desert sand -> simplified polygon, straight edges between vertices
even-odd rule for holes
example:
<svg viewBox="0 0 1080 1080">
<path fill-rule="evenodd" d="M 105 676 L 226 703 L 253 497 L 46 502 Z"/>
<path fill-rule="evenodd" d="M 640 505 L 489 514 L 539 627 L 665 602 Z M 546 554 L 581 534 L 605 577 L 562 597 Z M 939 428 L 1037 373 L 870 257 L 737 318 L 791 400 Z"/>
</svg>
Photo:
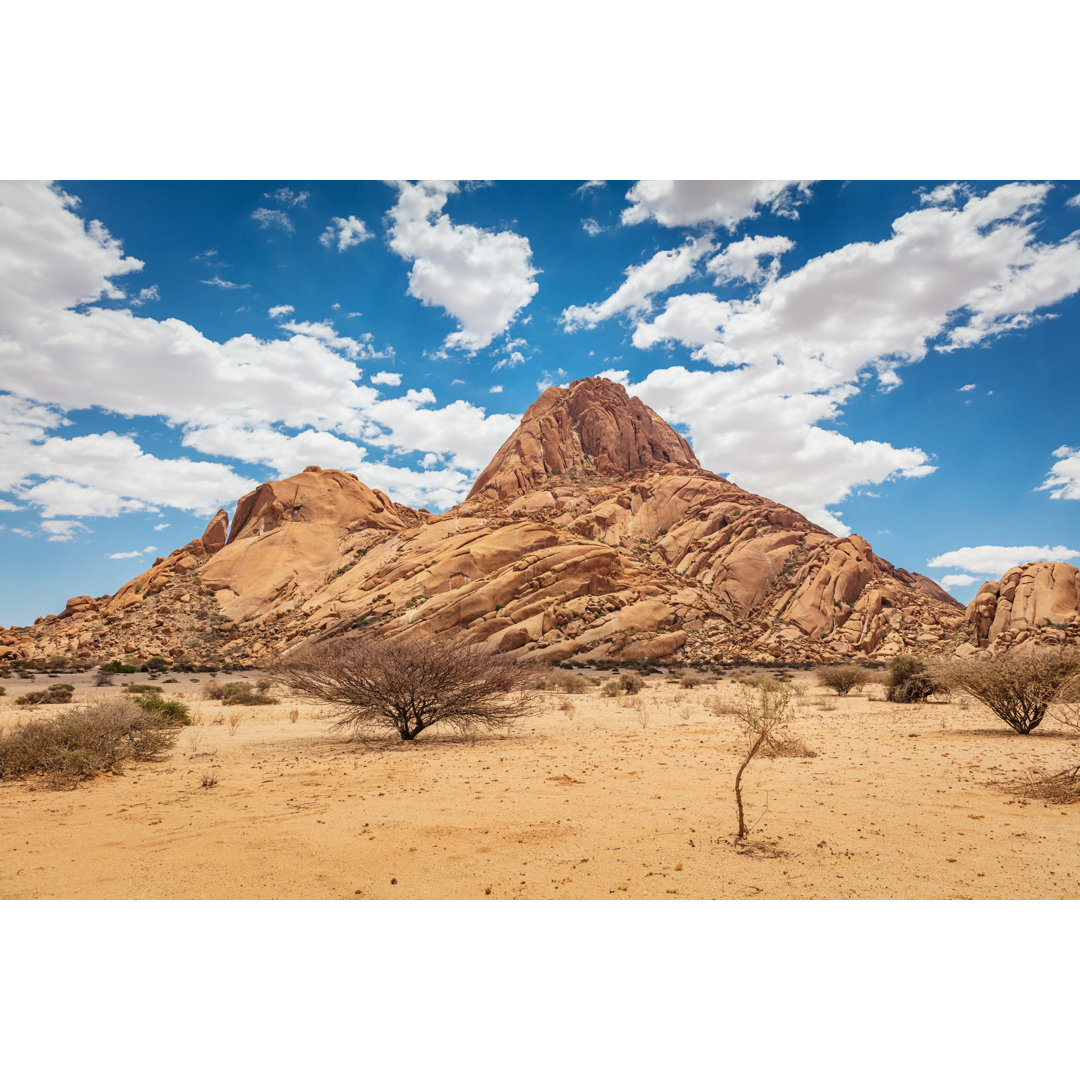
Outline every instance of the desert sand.
<svg viewBox="0 0 1080 1080">
<path fill-rule="evenodd" d="M 715 715 L 709 703 L 734 701 L 738 688 L 729 676 L 689 690 L 657 674 L 635 698 L 536 691 L 533 710 L 509 732 L 464 738 L 428 731 L 412 744 L 389 738 L 358 740 L 331 729 L 325 709 L 284 694 L 278 706 L 225 707 L 202 696 L 203 676 L 183 676 L 163 691 L 188 703 L 197 717 L 166 758 L 58 792 L 35 780 L 0 784 L 0 898 L 7 899 L 804 899 L 1038 899 L 1080 897 L 1080 805 L 1050 805 L 1009 794 L 997 783 L 1023 778 L 1032 767 L 1060 769 L 1077 762 L 1080 737 L 1048 721 L 1029 738 L 1015 735 L 983 707 L 960 696 L 946 704 L 894 705 L 876 685 L 842 698 L 817 686 L 812 672 L 795 672 L 795 732 L 817 756 L 753 759 L 743 783 L 752 844 L 737 848 L 733 783 L 743 744 L 733 715 Z M 33 681 L 10 679 L 0 703 L 0 727 L 71 706 L 16 707 L 14 697 L 50 681 L 40 675 Z M 115 687 L 95 688 L 89 675 L 77 677 L 75 704 L 86 703 L 146 676 L 120 676 Z"/>
</svg>

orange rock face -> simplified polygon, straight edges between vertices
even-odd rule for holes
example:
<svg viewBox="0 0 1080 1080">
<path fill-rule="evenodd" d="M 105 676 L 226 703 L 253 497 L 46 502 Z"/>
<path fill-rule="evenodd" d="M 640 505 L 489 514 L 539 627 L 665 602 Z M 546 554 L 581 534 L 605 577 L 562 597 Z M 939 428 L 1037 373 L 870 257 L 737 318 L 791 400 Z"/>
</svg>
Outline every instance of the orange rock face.
<svg viewBox="0 0 1080 1080">
<path fill-rule="evenodd" d="M 637 398 L 630 398 L 622 386 L 603 379 L 593 378 L 575 381 L 566 390 L 552 386 L 527 410 L 517 431 L 510 437 L 475 482 L 469 496 L 485 495 L 508 501 L 545 484 L 552 478 L 576 469 L 591 470 L 603 476 L 623 476 L 641 470 L 658 469 L 669 463 L 699 466 L 689 444 Z"/>
<path fill-rule="evenodd" d="M 984 583 L 966 611 L 978 647 L 998 651 L 1018 646 L 1059 645 L 1080 641 L 1080 569 L 1070 564 L 1055 562 L 1036 562 L 1011 568 L 1000 580 Z"/>
<path fill-rule="evenodd" d="M 59 653 L 104 657 L 126 654 L 224 658 L 256 664 L 306 642 L 361 632 L 395 635 L 451 632 L 522 659 L 723 661 L 739 658 L 788 662 L 887 657 L 903 652 L 941 653 L 1020 644 L 1033 626 L 1050 635 L 1067 623 L 1079 635 L 1077 568 L 1060 564 L 1034 564 L 985 587 L 967 613 L 932 580 L 891 566 L 856 535 L 838 539 L 793 510 L 750 493 L 701 468 L 685 440 L 620 386 L 597 378 L 544 392 L 459 506 L 438 517 L 397 504 L 346 472 L 312 467 L 295 477 L 261 485 L 239 501 L 227 539 L 225 511 L 216 514 L 201 537 L 166 557 L 109 598 L 73 597 L 63 615 L 6 636 L 7 650 L 25 656 Z"/>
</svg>

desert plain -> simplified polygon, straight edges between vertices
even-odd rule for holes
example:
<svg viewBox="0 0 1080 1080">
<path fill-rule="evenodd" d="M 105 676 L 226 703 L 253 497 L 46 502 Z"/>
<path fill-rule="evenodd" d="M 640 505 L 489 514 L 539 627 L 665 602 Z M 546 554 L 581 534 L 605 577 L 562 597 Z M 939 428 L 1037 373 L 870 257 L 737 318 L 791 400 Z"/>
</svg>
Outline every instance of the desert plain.
<svg viewBox="0 0 1080 1080">
<path fill-rule="evenodd" d="M 662 670 L 636 696 L 603 697 L 595 671 L 585 693 L 535 690 L 528 713 L 507 731 L 458 736 L 430 729 L 413 742 L 334 731 L 326 709 L 278 689 L 276 706 L 226 706 L 205 696 L 206 675 L 184 675 L 161 690 L 190 707 L 194 717 L 165 757 L 59 791 L 36 779 L 0 784 L 0 899 L 607 899 L 1074 899 L 1080 896 L 1080 805 L 1056 805 L 1009 792 L 1035 770 L 1057 771 L 1078 763 L 1080 734 L 1049 719 L 1030 736 L 1017 736 L 982 706 L 960 694 L 945 702 L 895 704 L 884 701 L 884 686 L 870 685 L 843 698 L 818 685 L 813 669 L 790 672 L 795 718 L 790 730 L 814 756 L 754 757 L 742 778 L 750 842 L 737 845 L 733 782 L 746 745 L 731 709 L 741 692 L 736 671 L 689 688 Z M 71 706 L 16 707 L 14 697 L 50 682 L 40 674 L 33 680 L 7 679 L 0 703 L 0 730 Z M 146 676 L 118 676 L 114 686 L 96 687 L 88 674 L 74 677 L 76 706 L 115 694 Z"/>
</svg>

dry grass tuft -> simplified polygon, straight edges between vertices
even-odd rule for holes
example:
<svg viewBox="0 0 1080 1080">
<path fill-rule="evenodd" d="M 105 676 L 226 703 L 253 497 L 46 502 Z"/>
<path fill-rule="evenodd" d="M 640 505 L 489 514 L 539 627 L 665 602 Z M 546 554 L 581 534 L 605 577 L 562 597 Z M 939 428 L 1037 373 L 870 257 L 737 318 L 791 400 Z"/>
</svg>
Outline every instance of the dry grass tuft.
<svg viewBox="0 0 1080 1080">
<path fill-rule="evenodd" d="M 1045 770 L 1032 771 L 1025 781 L 1002 783 L 1002 788 L 1012 794 L 1056 804 L 1068 804 L 1080 802 L 1080 764 L 1056 773 L 1050 773 Z"/>
</svg>

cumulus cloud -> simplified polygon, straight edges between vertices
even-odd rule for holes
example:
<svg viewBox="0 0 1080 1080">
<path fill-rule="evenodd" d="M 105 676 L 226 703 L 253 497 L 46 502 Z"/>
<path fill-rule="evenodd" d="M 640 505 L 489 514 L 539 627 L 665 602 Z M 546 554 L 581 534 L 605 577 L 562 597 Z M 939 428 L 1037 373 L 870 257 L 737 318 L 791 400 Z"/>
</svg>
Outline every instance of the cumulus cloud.
<svg viewBox="0 0 1080 1080">
<path fill-rule="evenodd" d="M 289 234 L 295 233 L 295 227 L 290 217 L 285 211 L 273 208 L 259 207 L 250 215 L 259 225 L 260 229 L 277 228 Z"/>
<path fill-rule="evenodd" d="M 638 349 L 673 340 L 691 348 L 695 359 L 709 361 L 718 371 L 692 373 L 681 367 L 656 370 L 635 389 L 654 409 L 687 425 L 703 463 L 751 489 L 792 505 L 833 531 L 846 531 L 834 512 L 826 509 L 861 487 L 897 477 L 919 477 L 934 470 L 929 455 L 916 447 L 898 448 L 878 441 L 856 442 L 822 425 L 838 418 L 846 401 L 873 375 L 884 392 L 900 386 L 899 366 L 923 359 L 931 348 L 945 351 L 1031 324 L 1037 312 L 1080 289 L 1080 233 L 1053 244 L 1037 240 L 1033 216 L 1050 189 L 1044 184 L 1006 184 L 982 196 L 956 191 L 956 206 L 942 197 L 894 221 L 892 235 L 883 241 L 852 244 L 813 259 L 791 273 L 768 280 L 750 299 L 722 301 L 708 291 L 671 296 L 658 316 L 638 324 L 631 339 Z M 1061 497 L 1070 490 L 1071 453 L 1064 453 L 1044 486 Z"/>
<path fill-rule="evenodd" d="M 160 293 L 158 285 L 153 285 L 140 290 L 137 296 L 130 298 L 129 302 L 140 307 L 143 303 L 158 301 L 160 300 Z"/>
<path fill-rule="evenodd" d="M 794 246 L 794 241 L 782 236 L 752 236 L 730 244 L 707 263 L 707 269 L 714 274 L 716 283 L 721 284 L 741 281 L 752 284 L 775 279 L 779 272 L 780 263 L 779 256 L 788 251 Z M 762 260 L 770 256 L 771 260 L 766 265 Z"/>
<path fill-rule="evenodd" d="M 14 503 L 0 499 L 0 511 L 16 511 L 24 508 Z"/>
<path fill-rule="evenodd" d="M 416 391 L 392 400 L 381 399 L 379 389 L 359 382 L 363 374 L 354 361 L 392 355 L 392 349 L 377 349 L 369 333 L 345 338 L 328 322 L 288 322 L 280 328 L 289 337 L 266 341 L 249 334 L 216 343 L 182 320 L 145 318 L 130 311 L 87 306 L 99 298 L 123 298 L 109 278 L 140 269 L 100 225 L 86 226 L 76 213 L 77 203 L 55 187 L 0 184 L 0 434 L 0 492 L 13 492 L 51 520 L 79 515 L 111 515 L 152 507 L 211 512 L 253 487 L 255 481 L 223 463 L 160 459 L 144 452 L 131 437 L 108 433 L 64 439 L 65 410 L 97 407 L 124 416 L 155 416 L 183 430 L 187 446 L 218 456 L 252 464 L 364 466 L 366 483 L 382 484 L 394 498 L 417 498 L 427 506 L 468 490 L 468 472 L 483 466 L 516 425 L 516 420 L 459 401 L 438 409 L 431 391 Z M 369 463 L 357 439 L 390 455 L 422 449 L 446 453 L 448 464 L 432 474 Z M 275 317 L 292 313 L 280 304 Z"/>
<path fill-rule="evenodd" d="M 732 230 L 743 220 L 757 218 L 763 206 L 779 216 L 798 218 L 798 205 L 809 195 L 810 185 L 791 181 L 639 181 L 627 193 L 626 199 L 633 204 L 622 212 L 623 224 L 634 224 L 653 219 L 665 227 L 687 226 L 710 222 Z"/>
<path fill-rule="evenodd" d="M 77 533 L 81 531 L 90 531 L 83 523 L 77 520 L 68 520 L 54 519 L 41 522 L 41 528 L 47 535 L 47 541 L 66 542 L 75 539 Z"/>
<path fill-rule="evenodd" d="M 1080 500 L 1080 449 L 1064 445 L 1057 448 L 1052 455 L 1058 459 L 1048 473 L 1045 481 L 1037 490 L 1050 491 L 1050 499 Z"/>
<path fill-rule="evenodd" d="M 390 247 L 401 257 L 412 262 L 408 292 L 426 305 L 440 307 L 459 322 L 460 329 L 448 335 L 444 346 L 474 352 L 489 345 L 496 335 L 504 331 L 538 291 L 529 240 L 510 231 L 495 232 L 453 222 L 443 211 L 449 195 L 457 192 L 460 186 L 451 182 L 402 183 L 397 183 L 398 201 L 390 212 Z"/>
<path fill-rule="evenodd" d="M 351 214 L 348 218 L 334 217 L 319 238 L 319 242 L 325 246 L 330 247 L 335 246 L 339 252 L 344 252 L 368 239 L 373 235 L 362 221 Z"/>
<path fill-rule="evenodd" d="M 403 375 L 399 372 L 380 371 L 371 376 L 370 380 L 373 384 L 391 386 L 396 387 L 400 385 Z"/>
<path fill-rule="evenodd" d="M 489 389 L 489 393 L 496 394 L 503 392 L 503 386 L 499 385 L 492 385 Z"/>
<path fill-rule="evenodd" d="M 1013 567 L 1037 561 L 1068 561 L 1080 556 L 1080 552 L 1061 545 L 1051 546 L 1014 546 L 979 545 L 957 549 L 929 559 L 927 565 L 933 568 L 955 567 L 974 573 L 999 577 Z"/>
<path fill-rule="evenodd" d="M 593 218 L 587 218 L 582 220 L 581 224 L 583 229 L 589 236 L 593 237 L 601 234 L 604 230 L 602 226 Z"/>
<path fill-rule="evenodd" d="M 834 430 L 817 426 L 837 417 L 844 402 L 856 391 L 851 387 L 838 387 L 823 393 L 791 392 L 785 384 L 782 366 L 775 365 L 772 374 L 749 368 L 723 372 L 691 371 L 679 366 L 653 371 L 642 382 L 626 384 L 629 392 L 639 397 L 671 423 L 685 425 L 697 455 L 705 467 L 724 474 L 740 486 L 793 507 L 818 524 L 841 536 L 850 530 L 829 506 L 840 502 L 859 488 L 902 477 L 923 477 L 935 469 L 927 454 L 918 448 L 898 448 L 876 440 L 857 442 Z"/>
<path fill-rule="evenodd" d="M 939 584 L 947 590 L 953 588 L 970 586 L 980 580 L 972 575 L 960 573 L 961 574 L 947 574 L 940 579 Z"/>
<path fill-rule="evenodd" d="M 705 236 L 694 239 L 676 249 L 660 251 L 644 264 L 630 267 L 625 271 L 625 280 L 618 289 L 603 301 L 582 306 L 570 306 L 562 312 L 561 321 L 566 331 L 570 332 L 583 327 L 590 327 L 625 311 L 641 314 L 648 311 L 652 296 L 682 282 L 692 275 L 698 260 L 712 248 L 712 237 Z"/>
<path fill-rule="evenodd" d="M 268 309 L 268 314 L 270 318 L 277 319 L 294 313 L 295 309 L 293 305 L 286 304 L 274 306 Z"/>
</svg>

